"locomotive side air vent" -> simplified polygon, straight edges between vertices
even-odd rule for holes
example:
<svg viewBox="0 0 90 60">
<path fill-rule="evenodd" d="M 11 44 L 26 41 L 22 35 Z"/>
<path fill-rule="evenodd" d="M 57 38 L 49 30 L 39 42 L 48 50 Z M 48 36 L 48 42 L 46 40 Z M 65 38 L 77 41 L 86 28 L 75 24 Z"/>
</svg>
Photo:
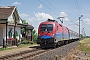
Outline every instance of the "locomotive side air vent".
<svg viewBox="0 0 90 60">
<path fill-rule="evenodd" d="M 51 22 L 56 22 L 59 23 L 55 20 L 49 19 L 46 21 Z"/>
</svg>

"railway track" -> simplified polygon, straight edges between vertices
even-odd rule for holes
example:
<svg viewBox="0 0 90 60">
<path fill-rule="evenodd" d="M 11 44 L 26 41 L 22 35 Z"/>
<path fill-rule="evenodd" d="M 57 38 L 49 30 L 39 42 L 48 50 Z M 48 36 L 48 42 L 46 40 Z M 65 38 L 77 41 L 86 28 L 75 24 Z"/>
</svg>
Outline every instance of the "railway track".
<svg viewBox="0 0 90 60">
<path fill-rule="evenodd" d="M 50 50 L 48 49 L 49 50 L 36 49 L 32 49 L 34 50 L 29 50 L 18 53 L 9 55 L 3 56 L 0 57 L 0 60 L 25 60 L 29 58 L 29 59 L 35 56 L 45 52 Z"/>
<path fill-rule="evenodd" d="M 57 48 L 51 50 L 39 55 L 40 56 L 35 56 L 34 58 L 30 59 L 27 60 L 62 60 L 63 56 L 64 57 L 73 49 L 78 45 L 78 41 L 74 41 L 74 42 L 69 43 L 65 45 L 63 45 Z M 54 56 L 59 56 L 57 58 Z"/>
<path fill-rule="evenodd" d="M 78 41 L 77 41 L 70 43 L 66 45 L 64 45 L 60 47 L 53 49 L 37 49 L 29 50 L 18 53 L 12 54 L 6 56 L 2 56 L 1 55 L 0 60 L 55 60 L 54 56 L 57 55 L 59 56 L 58 59 L 61 59 L 61 55 L 66 55 L 71 49 L 76 47 L 78 45 Z"/>
</svg>

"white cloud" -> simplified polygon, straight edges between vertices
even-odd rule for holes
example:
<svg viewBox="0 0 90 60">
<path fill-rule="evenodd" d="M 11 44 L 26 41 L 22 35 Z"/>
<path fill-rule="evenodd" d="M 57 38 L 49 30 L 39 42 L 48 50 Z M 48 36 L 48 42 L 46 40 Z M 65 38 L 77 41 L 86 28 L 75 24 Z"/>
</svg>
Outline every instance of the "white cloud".
<svg viewBox="0 0 90 60">
<path fill-rule="evenodd" d="M 85 23 L 90 25 L 90 19 L 88 18 L 87 18 L 83 20 Z"/>
<path fill-rule="evenodd" d="M 63 20 L 68 21 L 70 20 L 66 17 L 68 15 L 64 12 L 61 12 L 59 16 L 62 17 L 64 17 Z"/>
<path fill-rule="evenodd" d="M 28 17 L 29 15 L 22 13 L 24 14 L 20 14 L 21 17 Z"/>
<path fill-rule="evenodd" d="M 37 20 L 33 17 L 28 19 L 30 20 L 28 21 L 32 21 L 31 22 L 35 20 Z"/>
<path fill-rule="evenodd" d="M 48 14 L 41 12 L 42 13 L 39 12 L 37 13 L 35 13 L 35 18 L 36 16 L 37 20 L 47 20 L 48 18 L 53 19 L 52 16 L 51 16 Z"/>
<path fill-rule="evenodd" d="M 41 3 L 38 7 L 38 8 L 42 8 L 42 4 Z"/>
<path fill-rule="evenodd" d="M 60 17 L 64 17 L 68 15 L 64 12 L 61 12 L 60 15 Z"/>
<path fill-rule="evenodd" d="M 47 20 L 48 18 L 53 19 L 53 17 L 48 14 L 41 12 L 35 13 L 34 11 L 35 17 L 33 17 L 29 18 L 30 21 L 39 20 Z"/>
<path fill-rule="evenodd" d="M 68 21 L 70 20 L 66 17 L 62 20 Z"/>
<path fill-rule="evenodd" d="M 16 5 L 21 3 L 17 2 L 14 2 L 15 3 L 12 3 Z"/>
<path fill-rule="evenodd" d="M 79 23 L 79 20 L 74 21 L 77 23 Z"/>
</svg>

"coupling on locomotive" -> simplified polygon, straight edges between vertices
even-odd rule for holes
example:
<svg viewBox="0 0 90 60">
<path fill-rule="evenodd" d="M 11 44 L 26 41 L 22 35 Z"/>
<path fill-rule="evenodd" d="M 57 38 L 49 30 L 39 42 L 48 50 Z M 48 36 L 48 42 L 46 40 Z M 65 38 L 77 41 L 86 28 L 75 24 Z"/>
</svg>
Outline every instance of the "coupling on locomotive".
<svg viewBox="0 0 90 60">
<path fill-rule="evenodd" d="M 38 28 L 38 33 L 37 44 L 40 44 L 41 47 L 56 47 L 56 46 L 67 42 L 73 40 L 79 39 L 79 34 L 78 33 L 73 31 L 74 30 L 71 30 L 64 26 L 60 24 L 55 20 L 48 19 L 47 21 L 43 22 L 41 22 Z"/>
</svg>

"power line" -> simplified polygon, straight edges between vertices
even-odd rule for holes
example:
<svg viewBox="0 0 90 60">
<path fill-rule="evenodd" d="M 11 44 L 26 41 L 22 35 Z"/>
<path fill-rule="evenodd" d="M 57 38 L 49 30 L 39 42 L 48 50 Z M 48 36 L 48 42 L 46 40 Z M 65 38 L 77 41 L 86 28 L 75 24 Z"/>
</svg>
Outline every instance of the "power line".
<svg viewBox="0 0 90 60">
<path fill-rule="evenodd" d="M 40 0 L 39 1 L 43 4 L 50 10 L 56 15 L 58 16 L 58 14 L 56 13 L 50 8 L 46 5 Z"/>
<path fill-rule="evenodd" d="M 79 25 L 72 21 L 71 22 L 73 23 L 78 26 L 79 26 Z"/>
<path fill-rule="evenodd" d="M 79 13 L 81 14 L 81 13 L 77 0 L 74 0 L 77 7 Z"/>
<path fill-rule="evenodd" d="M 48 0 L 46 0 L 47 2 L 59 12 L 59 10 L 52 5 Z"/>
</svg>

